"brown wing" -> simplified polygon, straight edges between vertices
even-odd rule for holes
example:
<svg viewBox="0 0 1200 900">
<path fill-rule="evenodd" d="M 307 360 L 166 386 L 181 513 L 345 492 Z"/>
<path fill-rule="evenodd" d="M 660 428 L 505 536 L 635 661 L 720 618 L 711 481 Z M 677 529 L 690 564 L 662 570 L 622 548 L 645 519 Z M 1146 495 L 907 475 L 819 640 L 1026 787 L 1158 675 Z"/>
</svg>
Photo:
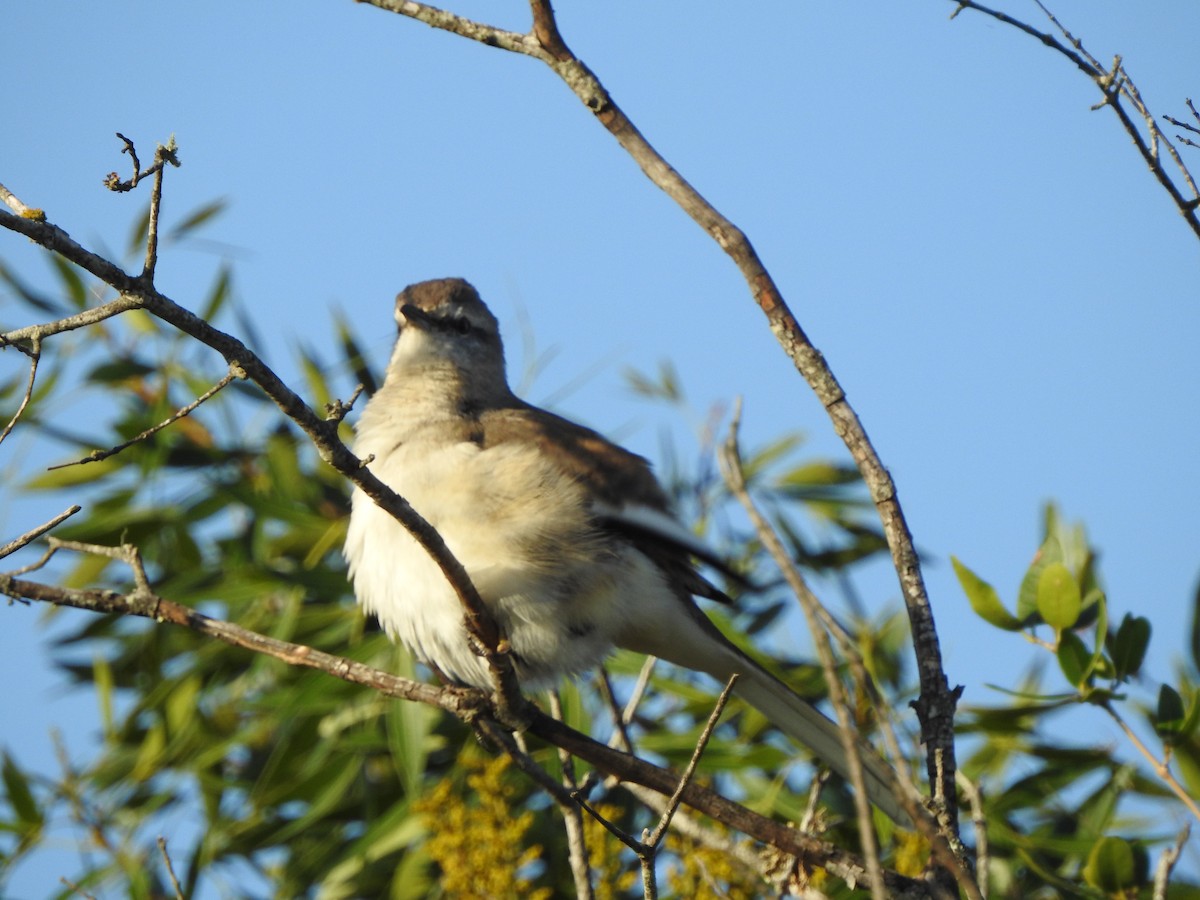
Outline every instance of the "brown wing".
<svg viewBox="0 0 1200 900">
<path fill-rule="evenodd" d="M 671 516 L 669 499 L 653 473 L 647 460 L 609 441 L 595 431 L 517 400 L 513 406 L 483 412 L 481 420 L 484 447 L 516 441 L 536 444 L 569 474 L 584 484 L 603 507 L 595 510 L 597 522 L 605 528 L 622 534 L 666 573 L 672 583 L 688 595 L 701 596 L 727 603 L 731 602 L 729 597 L 701 576 L 695 569 L 692 558 L 699 557 L 726 572 L 729 568 L 715 555 L 684 544 L 634 518 L 622 517 L 621 510 L 635 504 Z"/>
</svg>

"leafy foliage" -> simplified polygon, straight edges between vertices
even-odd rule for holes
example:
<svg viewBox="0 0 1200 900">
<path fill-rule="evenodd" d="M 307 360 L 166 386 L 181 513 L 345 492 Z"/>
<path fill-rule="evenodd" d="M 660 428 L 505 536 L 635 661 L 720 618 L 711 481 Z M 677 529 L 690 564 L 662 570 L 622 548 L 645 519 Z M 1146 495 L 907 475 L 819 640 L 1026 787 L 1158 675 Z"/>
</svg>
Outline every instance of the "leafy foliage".
<svg viewBox="0 0 1200 900">
<path fill-rule="evenodd" d="M 92 851 L 80 872 L 66 873 L 80 890 L 150 898 L 170 892 L 155 837 L 165 833 L 186 895 L 213 891 L 246 897 L 415 897 L 486 895 L 561 896 L 574 892 L 561 816 L 531 782 L 494 759 L 462 724 L 425 706 L 387 699 L 327 676 L 154 623 L 95 616 L 59 641 L 58 665 L 100 701 L 103 731 L 94 758 L 47 778 L 5 751 L 0 757 L 0 877 L 43 844 L 54 822 L 74 821 Z M 191 414 L 103 461 L 52 469 L 27 480 L 30 492 L 87 500 L 86 514 L 57 530 L 57 536 L 97 544 L 136 544 L 159 594 L 260 632 L 409 675 L 414 664 L 363 617 L 350 596 L 341 555 L 348 489 L 256 390 L 236 381 Z M 1126 812 L 1187 802 L 1148 767 L 1121 762 L 1106 748 L 1076 746 L 1051 723 L 1074 710 L 1116 717 L 1147 656 L 1151 623 L 1128 613 L 1114 626 L 1084 529 L 1066 526 L 1051 506 L 1045 538 L 1012 603 L 960 561 L 953 564 L 973 609 L 1007 640 L 1024 634 L 1052 655 L 1064 688 L 1047 694 L 1036 672 L 993 707 L 968 709 L 959 729 L 972 750 L 963 770 L 989 786 L 981 811 L 988 824 L 991 897 L 1140 896 L 1148 892 L 1148 850 L 1172 836 Z M 40 438 L 39 450 L 67 463 L 141 434 L 199 396 L 224 374 L 189 341 L 145 316 L 131 315 L 88 330 L 83 340 L 48 342 L 34 399 L 19 427 Z M 713 610 L 713 620 L 806 696 L 819 700 L 826 691 L 819 668 L 788 653 L 791 605 L 755 534 L 735 512 L 711 462 L 712 426 L 704 426 L 696 462 L 669 451 L 660 469 L 685 518 L 715 541 L 745 580 L 726 585 L 732 595 L 756 584 L 733 610 Z M 842 573 L 886 547 L 854 469 L 833 461 L 796 458 L 803 440 L 788 434 L 747 455 L 747 482 L 799 563 L 815 573 Z M 794 822 L 804 818 L 809 776 L 759 713 L 735 704 L 715 733 L 700 764 L 700 777 L 760 811 Z M 687 763 L 715 691 L 663 665 L 630 729 L 639 751 L 673 766 Z M 675 897 L 756 896 L 770 889 L 740 857 L 671 833 L 661 869 Z M 1187 794 L 1200 789 L 1198 653 L 1140 714 L 1178 761 Z M 908 698 L 905 621 L 896 611 L 850 623 L 878 688 L 894 702 Z M 376 379 L 349 327 L 338 321 L 336 362 L 305 350 L 298 364 L 311 403 L 317 407 Z M 54 287 L 35 286 L 0 264 L 0 278 L 19 305 L 36 316 L 67 314 L 86 306 L 94 290 L 72 266 L 55 261 Z M 630 851 L 588 818 L 589 865 L 602 898 L 641 895 Z M 48 570 L 65 585 L 127 587 L 131 576 L 106 556 L 58 554 Z M 561 690 L 567 723 L 603 736 L 611 720 L 597 690 L 569 684 Z M 834 782 L 815 827 L 848 849 L 858 842 L 845 789 Z M 649 814 L 621 790 L 600 787 L 591 799 L 604 816 L 632 835 L 651 823 Z M 889 865 L 916 875 L 928 854 L 922 840 L 900 831 L 885 848 Z M 683 408 L 684 393 L 670 367 L 656 376 L 630 376 L 639 394 Z M 237 315 L 233 274 L 222 269 L 198 308 L 210 317 Z M 623 652 L 609 666 L 621 692 L 643 662 Z M 54 412 L 66 397 L 87 398 L 88 412 L 65 423 Z M 869 733 L 877 715 L 865 691 L 854 699 L 858 725 Z M 23 381 L 0 384 L 0 412 L 16 408 Z M 562 771 L 554 749 L 534 746 L 533 756 L 557 777 Z M 210 220 L 220 207 L 210 204 L 186 219 L 181 232 Z M 854 893 L 817 872 L 813 881 L 832 897 Z M 1172 897 L 1198 896 L 1196 887 L 1176 879 Z"/>
<path fill-rule="evenodd" d="M 1139 678 L 1153 629 L 1146 619 L 1127 612 L 1115 628 L 1110 626 L 1109 601 L 1100 586 L 1095 553 L 1081 525 L 1067 526 L 1053 504 L 1046 508 L 1044 539 L 1020 584 L 1015 615 L 1007 610 L 995 589 L 957 559 L 953 565 L 975 613 L 1000 630 L 1021 633 L 1054 656 L 1066 693 L 1043 693 L 1036 675 L 1015 694 L 1007 707 L 969 709 L 959 731 L 982 738 L 963 769 L 970 777 L 1005 784 L 1003 794 L 989 805 L 994 879 L 1005 887 L 1005 896 L 1032 896 L 1049 889 L 1089 896 L 1088 887 L 1110 896 L 1140 896 L 1151 888 L 1147 844 L 1173 839 L 1173 835 L 1157 833 L 1151 819 L 1130 819 L 1121 809 L 1145 812 L 1166 805 L 1194 814 L 1200 784 L 1194 764 L 1200 744 L 1196 668 L 1180 672 L 1180 686 L 1161 685 L 1156 709 L 1128 703 L 1125 686 Z M 1157 751 L 1139 746 L 1150 767 L 1166 769 L 1174 752 L 1180 761 L 1183 784 L 1161 778 L 1115 757 L 1107 748 L 1073 746 L 1062 727 L 1052 721 L 1084 706 L 1103 711 L 1131 735 L 1136 733 L 1125 717 L 1129 708 L 1163 739 Z M 1172 896 L 1200 896 L 1200 889 L 1177 881 Z M 1012 782 L 1004 776 L 1019 769 L 1027 774 Z M 1050 641 L 1037 635 L 1042 627 L 1051 629 Z"/>
</svg>

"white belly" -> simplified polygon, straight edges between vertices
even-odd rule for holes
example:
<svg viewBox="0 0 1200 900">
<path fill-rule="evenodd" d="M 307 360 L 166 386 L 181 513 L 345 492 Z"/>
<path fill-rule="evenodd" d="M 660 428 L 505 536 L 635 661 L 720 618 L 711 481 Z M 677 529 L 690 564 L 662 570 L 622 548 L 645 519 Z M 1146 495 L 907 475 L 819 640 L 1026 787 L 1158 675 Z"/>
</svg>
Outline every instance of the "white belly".
<svg viewBox="0 0 1200 900">
<path fill-rule="evenodd" d="M 616 635 L 636 612 L 635 584 L 646 585 L 645 577 L 658 581 L 657 569 L 631 547 L 595 529 L 586 510 L 583 490 L 531 449 L 510 444 L 482 450 L 472 442 L 441 446 L 415 441 L 388 452 L 370 468 L 403 497 L 436 528 L 466 570 L 511 643 L 518 671 L 526 681 L 541 681 L 594 666 L 607 654 Z M 452 679 L 482 687 L 491 686 L 485 663 L 469 649 L 461 604 L 438 567 L 399 523 L 356 488 L 345 549 L 357 595 L 366 610 L 376 616 L 388 633 Z M 526 514 L 531 504 L 541 512 L 534 518 Z"/>
</svg>

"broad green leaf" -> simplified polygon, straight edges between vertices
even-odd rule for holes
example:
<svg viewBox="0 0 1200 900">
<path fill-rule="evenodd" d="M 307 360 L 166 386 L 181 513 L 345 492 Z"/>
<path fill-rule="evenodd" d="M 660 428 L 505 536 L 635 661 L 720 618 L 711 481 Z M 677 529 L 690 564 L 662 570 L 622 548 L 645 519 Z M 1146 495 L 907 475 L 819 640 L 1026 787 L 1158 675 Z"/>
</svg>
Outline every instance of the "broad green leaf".
<svg viewBox="0 0 1200 900">
<path fill-rule="evenodd" d="M 1144 660 L 1151 633 L 1151 625 L 1147 619 L 1127 613 L 1124 617 L 1113 640 L 1112 657 L 1115 669 L 1115 677 L 1120 681 L 1137 675 Z"/>
<path fill-rule="evenodd" d="M 1075 632 L 1066 631 L 1061 633 L 1057 650 L 1057 656 L 1061 670 L 1069 683 L 1078 688 L 1084 688 L 1091 673 L 1092 652 Z"/>
<path fill-rule="evenodd" d="M 226 265 L 221 268 L 207 297 L 201 307 L 199 314 L 201 318 L 210 323 L 217 317 L 231 295 L 232 289 L 232 270 Z"/>
<path fill-rule="evenodd" d="M 125 464 L 118 455 L 93 463 L 74 465 L 48 471 L 30 480 L 24 487 L 29 490 L 56 490 L 99 481 L 104 477 L 123 468 Z M 80 458 L 85 454 L 79 453 L 68 457 L 69 461 Z"/>
<path fill-rule="evenodd" d="M 1001 629 L 1015 631 L 1021 629 L 1021 622 L 1010 614 L 1001 602 L 995 589 L 952 555 L 951 561 L 959 581 L 974 611 L 986 621 Z"/>
<path fill-rule="evenodd" d="M 1103 837 L 1092 847 L 1083 871 L 1084 880 L 1091 886 L 1111 894 L 1121 893 L 1141 885 L 1146 878 L 1147 860 L 1144 850 L 1121 837 Z"/>
<path fill-rule="evenodd" d="M 1160 686 L 1154 725 L 1159 735 L 1169 740 L 1180 736 L 1185 722 L 1185 708 L 1183 699 L 1179 693 L 1169 685 L 1164 684 Z"/>
<path fill-rule="evenodd" d="M 1200 583 L 1198 583 L 1192 602 L 1192 615 L 1190 641 L 1190 649 L 1192 660 L 1192 668 L 1200 671 Z"/>
<path fill-rule="evenodd" d="M 142 740 L 130 777 L 135 783 L 144 781 L 158 772 L 162 761 L 162 754 L 166 743 L 165 732 L 161 722 L 156 721 L 147 731 Z"/>
<path fill-rule="evenodd" d="M 1041 573 L 1038 580 L 1037 597 L 1037 609 L 1043 620 L 1058 632 L 1073 627 L 1078 620 L 1082 607 L 1082 600 L 1078 582 L 1063 563 L 1050 563 Z"/>
<path fill-rule="evenodd" d="M 1037 594 L 1041 574 L 1049 565 L 1063 562 L 1063 552 L 1058 538 L 1051 535 L 1044 540 L 1022 579 L 1018 594 L 1016 615 L 1024 624 L 1032 621 L 1039 615 L 1037 605 Z"/>
</svg>

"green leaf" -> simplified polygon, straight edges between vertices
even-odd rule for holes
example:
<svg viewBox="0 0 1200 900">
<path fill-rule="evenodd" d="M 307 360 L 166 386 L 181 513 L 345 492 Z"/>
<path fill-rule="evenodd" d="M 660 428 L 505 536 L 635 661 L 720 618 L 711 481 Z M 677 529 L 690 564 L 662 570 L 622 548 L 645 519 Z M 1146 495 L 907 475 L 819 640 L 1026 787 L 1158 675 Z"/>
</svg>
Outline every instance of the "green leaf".
<svg viewBox="0 0 1200 900">
<path fill-rule="evenodd" d="M 1060 667 L 1068 682 L 1077 688 L 1084 689 L 1092 671 L 1093 654 L 1077 633 L 1068 631 L 1061 634 L 1057 650 L 1057 656 Z"/>
<path fill-rule="evenodd" d="M 1064 564 L 1056 562 L 1048 564 L 1038 577 L 1037 598 L 1037 609 L 1043 620 L 1058 631 L 1063 631 L 1074 626 L 1078 620 L 1082 607 L 1082 598 L 1078 583 Z"/>
<path fill-rule="evenodd" d="M 1154 724 L 1159 735 L 1167 739 L 1178 738 L 1183 730 L 1186 716 L 1183 698 L 1175 689 L 1164 683 L 1160 688 Z"/>
<path fill-rule="evenodd" d="M 88 291 L 79 270 L 71 263 L 56 254 L 51 254 L 49 258 L 59 277 L 62 290 L 73 307 L 78 310 L 84 309 L 88 303 Z"/>
<path fill-rule="evenodd" d="M 1193 599 L 1190 645 L 1193 669 L 1200 669 L 1200 583 L 1198 583 Z"/>
<path fill-rule="evenodd" d="M 1003 630 L 1016 631 L 1022 627 L 1020 621 L 1011 615 L 1001 602 L 995 589 L 952 555 L 951 561 L 959 581 L 974 611 L 987 622 Z"/>
<path fill-rule="evenodd" d="M 1016 615 L 1023 622 L 1028 622 L 1038 617 L 1037 594 L 1041 574 L 1049 565 L 1063 562 L 1063 552 L 1058 538 L 1052 535 L 1045 539 L 1023 577 L 1018 594 Z"/>
<path fill-rule="evenodd" d="M 1093 846 L 1083 871 L 1085 881 L 1093 887 L 1111 893 L 1122 891 L 1135 885 L 1136 874 L 1133 847 L 1127 840 L 1115 837 L 1104 837 Z"/>
<path fill-rule="evenodd" d="M 1127 613 L 1120 624 L 1113 642 L 1112 653 L 1116 679 L 1123 680 L 1137 674 L 1144 660 L 1151 633 L 1151 625 L 1147 619 Z"/>
<path fill-rule="evenodd" d="M 0 769 L 8 802 L 17 816 L 18 821 L 27 826 L 40 827 L 43 823 L 44 819 L 36 801 L 26 775 L 16 764 L 6 751 L 5 751 Z"/>
<path fill-rule="evenodd" d="M 185 237 L 192 231 L 196 229 L 225 210 L 228 204 L 227 199 L 219 198 L 200 206 L 172 228 L 168 234 L 169 239 L 179 239 Z"/>
<path fill-rule="evenodd" d="M 217 316 L 231 295 L 232 275 L 231 269 L 227 266 L 222 266 L 207 298 L 201 306 L 199 314 L 201 318 L 208 322 L 212 322 Z"/>
<path fill-rule="evenodd" d="M 103 732 L 107 739 L 114 735 L 113 693 L 114 685 L 113 671 L 108 659 L 104 655 L 96 654 L 93 663 L 93 682 L 99 703 Z"/>
</svg>

